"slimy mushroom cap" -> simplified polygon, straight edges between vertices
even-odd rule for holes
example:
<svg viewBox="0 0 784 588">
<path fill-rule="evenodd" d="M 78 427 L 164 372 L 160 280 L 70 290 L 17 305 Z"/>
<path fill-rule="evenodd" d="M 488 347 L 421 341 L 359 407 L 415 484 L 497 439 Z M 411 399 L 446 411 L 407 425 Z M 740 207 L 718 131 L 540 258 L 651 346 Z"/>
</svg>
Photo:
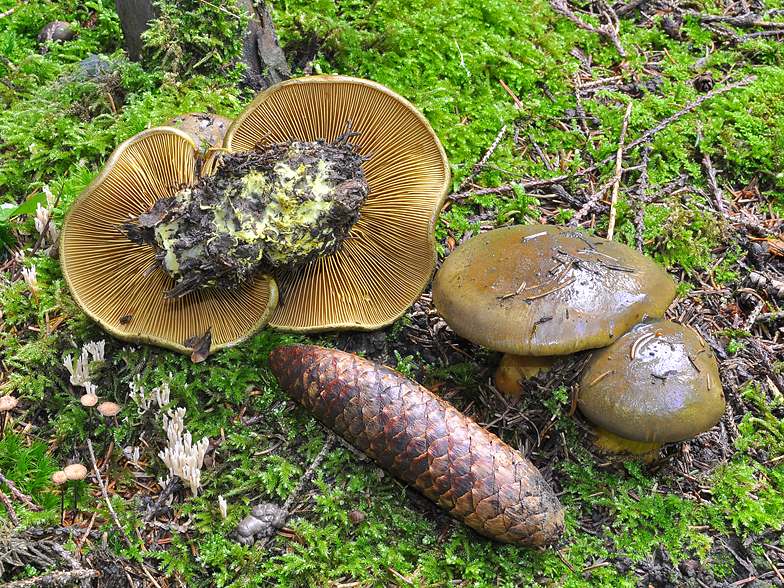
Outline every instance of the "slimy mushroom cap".
<svg viewBox="0 0 784 588">
<path fill-rule="evenodd" d="M 608 345 L 646 316 L 661 317 L 676 295 L 676 285 L 664 269 L 642 254 L 622 244 L 591 235 L 581 230 L 553 226 L 534 225 L 501 228 L 475 236 L 456 248 L 443 263 L 433 282 L 433 300 L 441 316 L 458 335 L 494 350 L 520 355 L 562 355 Z"/>
<path fill-rule="evenodd" d="M 713 427 L 721 418 L 725 410 L 725 401 L 715 356 L 705 341 L 690 328 L 665 320 L 638 325 L 610 346 L 595 351 L 581 374 L 578 406 L 586 418 L 603 429 L 621 438 L 643 443 L 660 443 L 681 441 L 692 437 Z"/>
</svg>

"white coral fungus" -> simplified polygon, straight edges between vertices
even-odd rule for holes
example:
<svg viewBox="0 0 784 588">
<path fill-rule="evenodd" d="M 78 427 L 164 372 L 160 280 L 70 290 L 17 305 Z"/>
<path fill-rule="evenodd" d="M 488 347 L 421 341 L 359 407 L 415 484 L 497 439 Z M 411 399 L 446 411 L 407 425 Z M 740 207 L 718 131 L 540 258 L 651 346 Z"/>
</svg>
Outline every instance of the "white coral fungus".
<svg viewBox="0 0 784 588">
<path fill-rule="evenodd" d="M 168 446 L 158 454 L 170 470 L 171 474 L 179 476 L 183 481 L 188 483 L 194 495 L 198 494 L 198 490 L 201 486 L 201 470 L 209 443 L 209 439 L 205 437 L 193 444 L 191 433 L 185 430 L 184 423 L 185 408 L 180 407 L 173 414 L 171 410 L 163 418 L 163 423 L 167 434 Z"/>
</svg>

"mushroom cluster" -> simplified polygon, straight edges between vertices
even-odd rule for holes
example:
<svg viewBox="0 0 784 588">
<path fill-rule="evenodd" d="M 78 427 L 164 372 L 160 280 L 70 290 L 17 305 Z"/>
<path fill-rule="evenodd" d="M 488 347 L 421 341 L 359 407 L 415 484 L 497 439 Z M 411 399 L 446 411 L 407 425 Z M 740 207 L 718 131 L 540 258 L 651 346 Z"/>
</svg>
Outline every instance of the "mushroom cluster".
<svg viewBox="0 0 784 588">
<path fill-rule="evenodd" d="M 676 295 L 676 284 L 665 270 L 644 255 L 624 245 L 574 229 L 537 225 L 506 227 L 473 237 L 455 249 L 443 263 L 433 282 L 433 301 L 442 317 L 457 334 L 477 344 L 506 353 L 495 375 L 497 388 L 509 394 L 520 395 L 519 380 L 549 369 L 559 356 L 597 348 L 582 377 L 579 406 L 586 417 L 614 435 L 652 444 L 685 439 L 715 425 L 725 409 L 715 359 L 703 343 L 699 351 L 689 337 L 694 332 L 670 323 L 658 323 L 644 355 L 635 355 L 634 337 L 647 334 L 648 325 L 629 330 L 648 319 L 660 319 Z M 622 449 L 637 453 L 649 451 L 654 445 L 625 445 Z M 618 383 L 613 393 L 603 392 L 611 382 L 624 382 L 623 393 Z M 646 382 L 657 382 L 664 377 L 665 386 L 645 386 Z M 603 358 L 609 357 L 618 363 L 609 368 Z M 698 424 L 695 413 L 704 417 Z M 604 368 L 604 374 L 597 374 L 595 370 Z"/>
<path fill-rule="evenodd" d="M 148 129 L 118 146 L 101 172 L 72 205 L 64 219 L 59 250 L 63 273 L 74 297 L 85 313 L 118 338 L 155 344 L 201 357 L 249 338 L 267 324 L 286 332 L 302 333 L 338 329 L 374 330 L 397 320 L 419 296 L 431 277 L 437 260 L 434 227 L 448 188 L 449 170 L 444 150 L 426 119 L 406 100 L 382 85 L 362 79 L 338 76 L 314 76 L 285 81 L 260 94 L 228 127 L 217 158 L 229 163 L 225 186 L 238 187 L 241 198 L 256 193 L 255 203 L 236 211 L 237 197 L 218 199 L 213 211 L 198 218 L 211 232 L 194 231 L 190 213 L 196 195 L 218 190 L 210 179 L 221 173 L 222 163 L 203 165 L 198 144 L 187 134 L 174 126 Z M 306 251 L 300 263 L 276 263 L 277 254 L 264 247 L 269 232 L 288 233 L 298 220 L 297 231 L 305 237 L 307 224 L 337 213 L 318 202 L 335 200 L 336 190 L 322 181 L 330 164 L 315 162 L 313 175 L 298 176 L 293 190 L 272 196 L 262 185 L 279 185 L 297 169 L 276 167 L 278 160 L 269 161 L 271 151 L 287 152 L 298 142 L 314 152 L 338 141 L 362 159 L 361 170 L 370 194 L 348 213 L 352 218 L 339 242 L 310 257 Z M 177 289 L 182 267 L 211 266 L 205 278 Z M 219 279 L 224 266 L 240 267 L 243 256 L 257 256 L 239 279 Z M 155 238 L 136 238 L 127 223 L 155 233 Z M 199 252 L 214 253 L 213 257 L 189 261 L 188 257 Z M 322 198 L 304 207 L 305 193 Z M 275 211 L 263 207 L 276 199 Z M 194 355 L 194 346 L 208 349 Z M 295 211 L 287 217 L 280 210 Z"/>
</svg>

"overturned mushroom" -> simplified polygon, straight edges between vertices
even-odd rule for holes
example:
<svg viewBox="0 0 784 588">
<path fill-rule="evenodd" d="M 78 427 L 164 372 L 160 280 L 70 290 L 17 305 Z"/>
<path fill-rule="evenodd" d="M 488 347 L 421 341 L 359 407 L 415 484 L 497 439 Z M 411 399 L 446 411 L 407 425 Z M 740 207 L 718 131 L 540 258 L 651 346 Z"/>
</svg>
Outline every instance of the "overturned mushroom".
<svg viewBox="0 0 784 588">
<path fill-rule="evenodd" d="M 433 300 L 441 316 L 457 334 L 475 343 L 516 356 L 536 356 L 533 370 L 544 369 L 558 356 L 608 345 L 646 316 L 661 317 L 675 295 L 676 285 L 663 268 L 642 254 L 622 244 L 591 235 L 581 230 L 552 226 L 533 225 L 501 228 L 473 237 L 454 250 L 444 262 L 433 282 Z M 503 391 L 519 395 L 517 377 L 507 378 L 513 386 Z M 525 360 L 505 359 L 505 365 L 513 362 L 512 375 Z"/>
<path fill-rule="evenodd" d="M 336 329 L 375 329 L 397 320 L 417 298 L 432 275 L 436 260 L 434 226 L 448 186 L 449 171 L 444 151 L 425 118 L 412 105 L 382 85 L 364 80 L 337 76 L 318 76 L 285 81 L 262 93 L 229 127 L 221 151 L 227 152 L 214 176 L 197 177 L 197 146 L 179 130 L 158 127 L 121 144 L 98 177 L 77 200 L 65 218 L 60 242 L 64 274 L 78 303 L 94 318 L 119 338 L 144 341 L 191 353 L 184 341 L 211 333 L 211 352 L 240 341 L 258 331 L 269 319 L 281 289 L 281 302 L 269 323 L 290 333 Z M 322 155 L 326 146 L 344 147 L 340 158 L 360 157 L 360 169 L 346 180 L 357 185 L 344 206 L 333 207 L 333 187 L 322 181 L 331 166 Z M 292 171 L 310 154 L 316 154 L 309 171 L 295 180 L 316 196 L 303 205 L 302 192 L 277 189 L 290 172 L 275 166 L 287 157 L 295 157 L 286 168 Z M 205 195 L 215 195 L 210 211 L 198 212 L 190 204 Z M 192 219 L 216 226 L 211 238 L 193 229 Z M 371 193 L 360 187 L 363 175 Z M 277 202 L 267 211 L 267 198 Z"/>
<path fill-rule="evenodd" d="M 596 351 L 581 373 L 578 406 L 586 418 L 598 426 L 597 445 L 609 451 L 639 454 L 651 452 L 665 443 L 685 440 L 711 428 L 721 419 L 725 409 L 725 400 L 714 354 L 704 340 L 690 328 L 665 320 L 660 320 L 637 326 L 609 346 Z"/>
</svg>

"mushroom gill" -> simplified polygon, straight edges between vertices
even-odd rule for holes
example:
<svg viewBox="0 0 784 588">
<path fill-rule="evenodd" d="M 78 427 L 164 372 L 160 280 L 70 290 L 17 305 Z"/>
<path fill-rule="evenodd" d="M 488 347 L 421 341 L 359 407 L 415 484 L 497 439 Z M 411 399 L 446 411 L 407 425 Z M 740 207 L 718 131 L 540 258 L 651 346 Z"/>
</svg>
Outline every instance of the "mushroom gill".
<svg viewBox="0 0 784 588">
<path fill-rule="evenodd" d="M 266 324 L 277 301 L 277 290 L 274 282 L 263 277 L 234 291 L 212 289 L 200 291 L 182 299 L 164 299 L 162 293 L 175 285 L 165 273 L 153 267 L 154 259 L 150 249 L 131 242 L 118 228 L 129 219 L 149 209 L 158 199 L 172 196 L 182 184 L 191 184 L 195 179 L 199 151 L 188 135 L 174 128 L 159 127 L 142 132 L 123 143 L 112 154 L 101 172 L 77 198 L 64 217 L 60 243 L 60 259 L 64 276 L 76 301 L 85 313 L 113 335 L 124 340 L 154 344 L 185 353 L 192 353 L 187 341 L 211 333 L 211 351 L 242 341 L 261 329 Z"/>
<path fill-rule="evenodd" d="M 350 120 L 352 134 L 351 142 L 358 153 L 370 159 L 362 164 L 370 194 L 341 248 L 331 255 L 319 258 L 293 271 L 278 269 L 271 271 L 281 291 L 281 302 L 269 324 L 282 331 L 303 333 L 333 329 L 377 329 L 398 319 L 419 296 L 431 277 L 437 260 L 434 232 L 435 223 L 448 190 L 449 170 L 445 153 L 427 120 L 407 101 L 384 86 L 367 80 L 338 76 L 316 76 L 285 81 L 262 93 L 237 117 L 227 133 L 223 146 L 231 152 L 250 150 L 260 142 L 264 145 L 295 139 L 299 141 L 334 140 L 343 135 Z"/>
</svg>

